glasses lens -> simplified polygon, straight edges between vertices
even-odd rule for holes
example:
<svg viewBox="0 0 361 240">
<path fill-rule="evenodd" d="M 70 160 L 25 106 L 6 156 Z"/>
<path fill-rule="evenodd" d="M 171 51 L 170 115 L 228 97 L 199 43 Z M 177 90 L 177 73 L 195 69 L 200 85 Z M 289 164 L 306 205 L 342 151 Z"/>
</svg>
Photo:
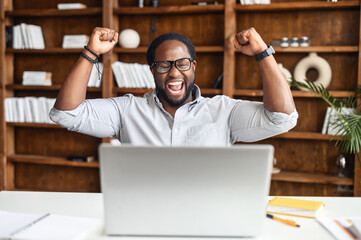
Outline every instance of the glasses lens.
<svg viewBox="0 0 361 240">
<path fill-rule="evenodd" d="M 171 63 L 166 61 L 161 61 L 163 62 L 159 62 L 156 64 L 157 70 L 160 73 L 164 73 L 168 72 L 171 66 Z"/>
<path fill-rule="evenodd" d="M 191 60 L 186 58 L 184 59 L 179 59 L 175 62 L 176 66 L 179 70 L 184 71 L 189 70 L 189 69 L 191 65 Z"/>
</svg>

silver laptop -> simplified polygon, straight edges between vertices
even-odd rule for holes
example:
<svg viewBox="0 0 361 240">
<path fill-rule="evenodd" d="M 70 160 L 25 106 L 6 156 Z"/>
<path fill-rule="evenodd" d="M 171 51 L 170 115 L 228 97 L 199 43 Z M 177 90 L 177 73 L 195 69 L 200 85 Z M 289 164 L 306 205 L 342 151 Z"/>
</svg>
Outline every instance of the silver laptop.
<svg viewBox="0 0 361 240">
<path fill-rule="evenodd" d="M 229 147 L 190 147 L 116 146 L 102 143 L 99 149 L 100 160 L 101 188 L 104 195 L 105 219 L 105 230 L 107 235 L 142 236 L 234 237 L 246 237 L 259 236 L 262 232 L 266 213 L 265 210 L 269 191 L 274 148 L 270 145 L 240 145 Z"/>
</svg>

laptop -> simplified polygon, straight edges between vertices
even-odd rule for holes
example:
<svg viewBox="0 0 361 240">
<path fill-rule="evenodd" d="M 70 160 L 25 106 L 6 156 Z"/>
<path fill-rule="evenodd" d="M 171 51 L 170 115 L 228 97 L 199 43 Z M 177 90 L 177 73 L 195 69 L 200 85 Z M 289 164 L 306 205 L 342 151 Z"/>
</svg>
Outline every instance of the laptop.
<svg viewBox="0 0 361 240">
<path fill-rule="evenodd" d="M 261 235 L 266 215 L 266 205 L 269 192 L 274 148 L 270 145 L 237 145 L 230 147 L 169 147 L 147 146 L 117 146 L 109 144 L 101 144 L 99 148 L 100 162 L 101 187 L 104 199 L 105 231 L 107 235 L 136 236 L 201 237 L 255 237 Z"/>
</svg>

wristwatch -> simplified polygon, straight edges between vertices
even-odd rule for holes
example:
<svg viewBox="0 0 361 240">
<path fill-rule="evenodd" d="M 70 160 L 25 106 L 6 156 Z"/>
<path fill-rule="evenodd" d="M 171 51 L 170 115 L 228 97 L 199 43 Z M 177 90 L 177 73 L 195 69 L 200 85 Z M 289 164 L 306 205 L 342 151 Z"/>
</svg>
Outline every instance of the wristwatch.
<svg viewBox="0 0 361 240">
<path fill-rule="evenodd" d="M 262 60 L 266 57 L 272 54 L 275 54 L 275 52 L 272 46 L 270 44 L 267 49 L 260 53 L 254 56 L 257 62 L 261 61 Z"/>
</svg>

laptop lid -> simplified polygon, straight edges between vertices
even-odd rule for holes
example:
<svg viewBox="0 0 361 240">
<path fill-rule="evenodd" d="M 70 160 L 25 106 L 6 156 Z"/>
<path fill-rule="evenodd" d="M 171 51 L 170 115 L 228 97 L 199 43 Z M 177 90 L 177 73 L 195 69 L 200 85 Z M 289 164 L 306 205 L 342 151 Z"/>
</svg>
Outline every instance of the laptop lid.
<svg viewBox="0 0 361 240">
<path fill-rule="evenodd" d="M 230 147 L 179 147 L 131 146 L 116 146 L 102 143 L 99 149 L 100 161 L 101 186 L 104 197 L 105 219 L 105 230 L 108 235 L 166 236 L 239 237 L 260 235 L 264 226 L 266 204 L 269 191 L 274 148 L 270 145 L 238 145 Z"/>
</svg>

